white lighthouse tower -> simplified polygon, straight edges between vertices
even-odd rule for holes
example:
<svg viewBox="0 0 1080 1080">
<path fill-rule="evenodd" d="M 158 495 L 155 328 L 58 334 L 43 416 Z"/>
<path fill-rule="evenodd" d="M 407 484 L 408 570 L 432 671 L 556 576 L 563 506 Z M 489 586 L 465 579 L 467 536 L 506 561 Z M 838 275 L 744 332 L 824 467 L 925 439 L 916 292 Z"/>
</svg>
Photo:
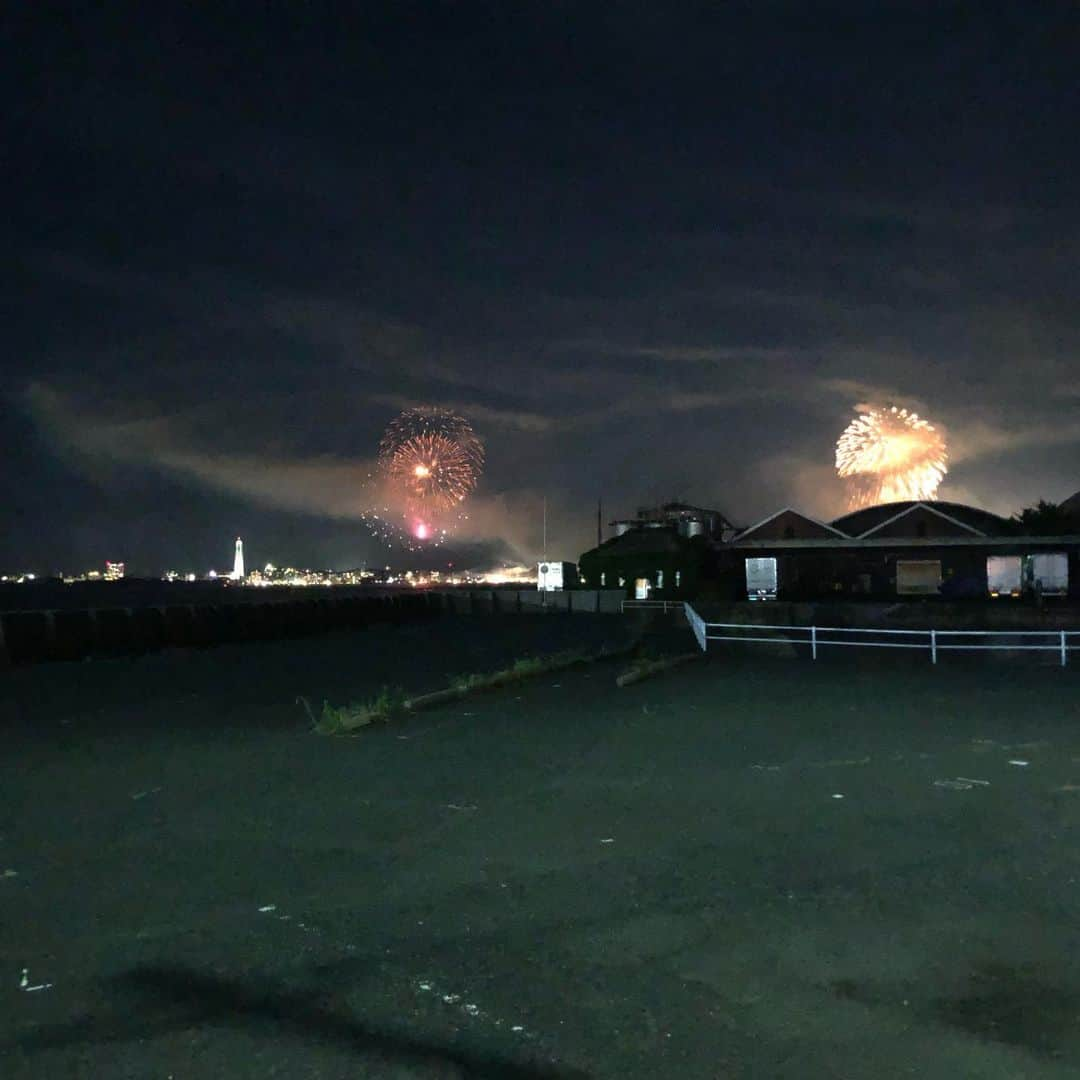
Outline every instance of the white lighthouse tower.
<svg viewBox="0 0 1080 1080">
<path fill-rule="evenodd" d="M 244 568 L 244 560 L 242 539 L 238 537 L 235 543 L 235 548 L 234 565 L 231 578 L 238 581 L 243 580 L 245 575 Z"/>
</svg>

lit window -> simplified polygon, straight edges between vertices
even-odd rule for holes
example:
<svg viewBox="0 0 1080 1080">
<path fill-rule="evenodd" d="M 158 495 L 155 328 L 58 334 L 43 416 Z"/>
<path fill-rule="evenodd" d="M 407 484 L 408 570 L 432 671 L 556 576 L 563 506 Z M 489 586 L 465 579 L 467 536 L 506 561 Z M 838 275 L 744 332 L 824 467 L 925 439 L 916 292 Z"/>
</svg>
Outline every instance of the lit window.
<svg viewBox="0 0 1080 1080">
<path fill-rule="evenodd" d="M 676 569 L 674 582 L 677 589 L 680 585 L 681 581 L 681 571 Z"/>
<path fill-rule="evenodd" d="M 657 589 L 663 589 L 663 570 L 657 570 L 657 580 L 656 585 Z"/>
<path fill-rule="evenodd" d="M 600 584 L 603 588 L 606 584 L 606 572 L 601 572 L 600 577 Z"/>
</svg>

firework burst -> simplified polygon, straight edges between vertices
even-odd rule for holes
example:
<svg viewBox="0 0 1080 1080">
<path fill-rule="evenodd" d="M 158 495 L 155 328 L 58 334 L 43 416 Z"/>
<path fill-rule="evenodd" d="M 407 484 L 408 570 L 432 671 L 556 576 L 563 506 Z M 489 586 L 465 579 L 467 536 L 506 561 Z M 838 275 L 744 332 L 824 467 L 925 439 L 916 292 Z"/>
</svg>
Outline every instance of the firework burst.
<svg viewBox="0 0 1080 1080">
<path fill-rule="evenodd" d="M 407 516 L 417 519 L 412 532 L 423 540 L 435 531 L 433 519 L 455 512 L 476 487 L 484 461 L 484 447 L 467 420 L 446 409 L 408 409 L 389 424 L 380 444 L 379 459 L 381 470 L 394 493 L 404 498 Z"/>
<path fill-rule="evenodd" d="M 838 440 L 836 450 L 836 468 L 838 475 L 850 482 L 850 506 L 855 509 L 893 501 L 934 499 L 939 485 L 947 472 L 947 454 L 944 436 L 931 424 L 906 408 L 860 405 L 858 417 L 850 423 Z"/>
</svg>

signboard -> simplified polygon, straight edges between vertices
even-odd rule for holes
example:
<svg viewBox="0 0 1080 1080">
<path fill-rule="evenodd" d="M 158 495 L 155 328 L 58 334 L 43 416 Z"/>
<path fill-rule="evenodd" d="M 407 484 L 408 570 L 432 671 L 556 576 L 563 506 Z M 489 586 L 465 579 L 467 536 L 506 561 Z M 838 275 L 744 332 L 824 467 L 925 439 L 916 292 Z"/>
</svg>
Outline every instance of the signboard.
<svg viewBox="0 0 1080 1080">
<path fill-rule="evenodd" d="M 564 586 L 563 562 L 540 562 L 538 566 L 538 591 L 561 591 Z"/>
<path fill-rule="evenodd" d="M 898 595 L 938 595 L 941 583 L 941 560 L 898 560 L 896 564 L 896 589 Z"/>
<path fill-rule="evenodd" d="M 763 558 L 745 558 L 745 566 L 747 595 L 750 600 L 776 599 L 777 594 L 777 561 L 775 557 L 765 557 Z"/>
</svg>

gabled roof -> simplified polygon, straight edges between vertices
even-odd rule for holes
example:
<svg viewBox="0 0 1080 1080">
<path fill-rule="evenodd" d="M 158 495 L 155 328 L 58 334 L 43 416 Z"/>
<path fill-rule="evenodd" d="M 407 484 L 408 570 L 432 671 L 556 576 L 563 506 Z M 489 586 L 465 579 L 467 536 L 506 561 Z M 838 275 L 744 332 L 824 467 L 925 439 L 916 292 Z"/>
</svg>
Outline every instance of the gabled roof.
<svg viewBox="0 0 1080 1080">
<path fill-rule="evenodd" d="M 925 510 L 946 521 L 977 536 L 985 537 L 987 534 L 983 531 L 956 518 L 947 514 L 930 504 L 922 502 L 916 502 L 887 518 L 866 531 L 859 534 L 859 539 L 868 537 L 918 510 Z"/>
<path fill-rule="evenodd" d="M 955 503 L 934 500 L 930 501 L 903 501 L 877 505 L 852 512 L 834 520 L 833 525 L 853 537 L 871 536 L 888 523 L 896 521 L 917 508 L 924 509 L 976 536 L 998 536 L 1009 534 L 1009 523 L 1003 518 L 982 509 Z"/>
<path fill-rule="evenodd" d="M 1080 516 L 1080 490 L 1075 493 L 1060 504 L 1060 509 L 1072 515 Z"/>
<path fill-rule="evenodd" d="M 730 541 L 734 543 L 748 536 L 775 519 L 786 513 L 791 513 L 814 525 L 822 528 L 840 537 L 849 538 L 849 534 L 843 532 L 834 526 L 816 519 L 790 506 L 786 506 L 739 533 Z"/>
</svg>

